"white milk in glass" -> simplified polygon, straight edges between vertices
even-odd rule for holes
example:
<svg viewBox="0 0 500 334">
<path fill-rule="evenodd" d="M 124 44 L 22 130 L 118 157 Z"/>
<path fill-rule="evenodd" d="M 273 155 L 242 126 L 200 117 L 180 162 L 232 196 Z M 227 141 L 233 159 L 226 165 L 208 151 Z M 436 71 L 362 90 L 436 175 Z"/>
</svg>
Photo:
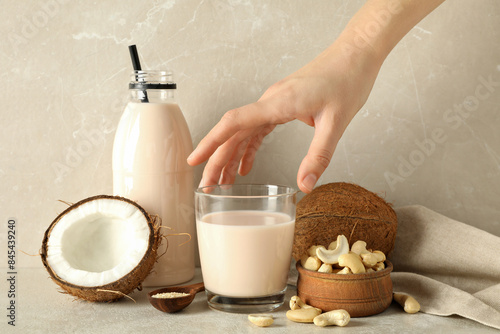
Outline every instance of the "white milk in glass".
<svg viewBox="0 0 500 334">
<path fill-rule="evenodd" d="M 257 297 L 275 294 L 285 289 L 291 258 L 295 222 L 289 215 L 282 213 L 258 211 L 225 211 L 208 214 L 196 221 L 203 277 L 206 289 L 216 294 L 234 297 Z"/>
</svg>

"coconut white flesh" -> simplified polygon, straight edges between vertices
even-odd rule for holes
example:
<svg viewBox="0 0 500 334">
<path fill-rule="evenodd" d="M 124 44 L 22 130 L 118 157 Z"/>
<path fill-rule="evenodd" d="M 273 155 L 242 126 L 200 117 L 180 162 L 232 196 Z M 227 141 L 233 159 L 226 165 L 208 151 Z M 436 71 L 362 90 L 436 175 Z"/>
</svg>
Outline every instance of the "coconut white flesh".
<svg viewBox="0 0 500 334">
<path fill-rule="evenodd" d="M 146 217 L 138 208 L 131 204 L 120 200 L 104 199 L 99 199 L 82 204 L 62 217 L 52 230 L 47 245 L 47 262 L 55 273 L 64 280 L 73 284 L 87 287 L 100 286 L 116 281 L 134 269 L 144 256 L 148 248 L 150 232 Z"/>
</svg>

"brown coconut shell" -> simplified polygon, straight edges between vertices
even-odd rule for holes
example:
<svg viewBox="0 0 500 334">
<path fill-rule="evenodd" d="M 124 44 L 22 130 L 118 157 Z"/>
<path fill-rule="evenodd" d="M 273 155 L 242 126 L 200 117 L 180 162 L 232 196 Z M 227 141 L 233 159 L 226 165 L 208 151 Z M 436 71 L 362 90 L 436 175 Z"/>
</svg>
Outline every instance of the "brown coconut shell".
<svg viewBox="0 0 500 334">
<path fill-rule="evenodd" d="M 49 273 L 53 281 L 61 287 L 65 292 L 78 298 L 93 302 L 106 302 L 115 301 L 127 295 L 136 289 L 141 289 L 141 284 L 151 271 L 157 259 L 157 250 L 162 238 L 159 233 L 159 227 L 155 219 L 148 214 L 140 205 L 126 198 L 117 196 L 99 195 L 87 198 L 72 205 L 58 215 L 45 232 L 40 253 L 43 264 Z M 110 199 L 124 201 L 138 208 L 142 214 L 146 217 L 150 231 L 148 243 L 148 248 L 144 256 L 134 269 L 118 280 L 101 286 L 87 287 L 76 285 L 66 281 L 58 276 L 52 269 L 47 260 L 47 250 L 48 242 L 52 230 L 63 216 L 77 207 L 87 202 L 99 199 Z"/>
<path fill-rule="evenodd" d="M 366 241 L 368 249 L 379 250 L 388 255 L 393 251 L 397 228 L 397 215 L 390 205 L 377 195 L 358 185 L 347 183 L 331 183 L 317 187 L 297 204 L 295 232 L 293 250 L 293 256 L 297 261 L 306 253 L 308 248 L 313 245 L 322 245 L 326 247 L 340 235 L 345 235 L 349 241 L 350 246 L 358 240 Z"/>
</svg>

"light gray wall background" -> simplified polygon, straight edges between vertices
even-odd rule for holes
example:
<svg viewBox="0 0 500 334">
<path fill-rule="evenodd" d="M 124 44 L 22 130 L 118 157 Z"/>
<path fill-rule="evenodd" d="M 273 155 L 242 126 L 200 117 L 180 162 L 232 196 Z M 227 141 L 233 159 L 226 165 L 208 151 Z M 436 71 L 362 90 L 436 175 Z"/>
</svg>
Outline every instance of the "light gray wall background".
<svg viewBox="0 0 500 334">
<path fill-rule="evenodd" d="M 273 83 L 301 67 L 332 43 L 364 1 L 273 1 L 201 0 L 71 2 L 66 0 L 10 1 L 2 2 L 0 33 L 0 161 L 1 245 L 5 245 L 7 218 L 17 218 L 18 248 L 33 255 L 39 250 L 44 230 L 66 206 L 57 200 L 74 202 L 93 195 L 112 192 L 111 152 L 114 133 L 127 95 L 127 85 L 131 68 L 127 45 L 138 44 L 145 69 L 174 69 L 178 85 L 178 100 L 190 127 L 194 143 L 198 143 L 226 110 L 254 101 Z M 407 34 L 386 60 L 369 99 L 349 127 L 338 146 L 332 162 L 319 183 L 344 181 L 357 183 L 381 195 L 396 206 L 418 204 L 500 236 L 500 5 L 498 1 L 449 0 Z M 279 127 L 267 137 L 251 173 L 237 182 L 277 183 L 295 185 L 297 169 L 308 148 L 314 130 L 299 122 L 293 122 Z M 40 259 L 19 254 L 19 266 L 41 266 Z M 200 181 L 201 167 L 196 169 L 196 182 Z"/>
</svg>

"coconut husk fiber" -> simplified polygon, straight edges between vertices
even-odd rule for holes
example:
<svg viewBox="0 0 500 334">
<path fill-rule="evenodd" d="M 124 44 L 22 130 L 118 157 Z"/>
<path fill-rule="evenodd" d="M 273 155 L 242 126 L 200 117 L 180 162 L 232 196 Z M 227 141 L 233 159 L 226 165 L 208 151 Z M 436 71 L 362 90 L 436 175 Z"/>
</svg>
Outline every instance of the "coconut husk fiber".
<svg viewBox="0 0 500 334">
<path fill-rule="evenodd" d="M 392 207 L 379 196 L 358 185 L 340 182 L 322 185 L 316 188 L 299 202 L 296 209 L 296 220 L 293 252 L 293 256 L 297 261 L 306 253 L 308 248 L 313 245 L 322 245 L 326 247 L 340 235 L 345 235 L 349 241 L 350 246 L 359 239 L 367 242 L 367 248 L 381 251 L 388 255 L 393 251 L 397 228 L 397 217 Z"/>
</svg>

